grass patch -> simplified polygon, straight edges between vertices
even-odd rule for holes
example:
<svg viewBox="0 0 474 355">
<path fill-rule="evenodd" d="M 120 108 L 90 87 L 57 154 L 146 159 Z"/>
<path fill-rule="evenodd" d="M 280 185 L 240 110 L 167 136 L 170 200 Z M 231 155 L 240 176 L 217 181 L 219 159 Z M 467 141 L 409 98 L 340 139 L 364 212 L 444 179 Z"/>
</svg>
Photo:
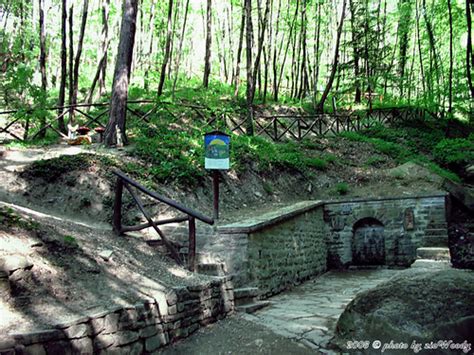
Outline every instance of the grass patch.
<svg viewBox="0 0 474 355">
<path fill-rule="evenodd" d="M 343 182 L 339 183 L 337 183 L 334 188 L 335 192 L 340 195 L 346 195 L 349 191 L 349 187 L 347 183 Z"/>
<path fill-rule="evenodd" d="M 16 214 L 14 210 L 8 207 L 0 207 L 0 225 L 6 227 L 16 227 L 31 231 L 39 228 L 39 223 L 27 220 Z"/>
</svg>

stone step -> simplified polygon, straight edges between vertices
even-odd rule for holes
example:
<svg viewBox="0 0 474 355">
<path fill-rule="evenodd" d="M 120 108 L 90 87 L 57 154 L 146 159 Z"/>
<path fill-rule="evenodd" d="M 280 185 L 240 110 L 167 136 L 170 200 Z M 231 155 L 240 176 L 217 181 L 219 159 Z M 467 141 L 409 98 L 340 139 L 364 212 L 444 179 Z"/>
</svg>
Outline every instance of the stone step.
<svg viewBox="0 0 474 355">
<path fill-rule="evenodd" d="M 446 230 L 448 228 L 448 224 L 445 222 L 441 223 L 437 222 L 433 222 L 429 224 L 427 228 L 440 229 L 444 229 Z"/>
<path fill-rule="evenodd" d="M 234 289 L 234 297 L 237 299 L 242 298 L 257 297 L 259 294 L 259 288 L 257 287 L 247 287 L 243 288 L 238 288 Z"/>
<path fill-rule="evenodd" d="M 425 231 L 425 235 L 429 235 L 431 236 L 438 235 L 447 236 L 447 229 L 441 229 L 427 228 Z"/>
<path fill-rule="evenodd" d="M 248 287 L 244 288 L 240 288 L 234 289 L 234 301 L 236 306 L 246 305 L 248 304 L 252 304 L 258 301 L 259 292 L 259 288 L 255 287 Z"/>
<path fill-rule="evenodd" d="M 417 256 L 417 259 L 444 260 L 449 261 L 450 259 L 450 255 L 449 248 L 445 247 L 420 247 L 422 248 L 417 248 L 416 252 Z"/>
<path fill-rule="evenodd" d="M 224 264 L 220 263 L 200 263 L 198 264 L 197 265 L 197 272 L 199 273 L 208 275 L 213 276 L 225 276 L 226 274 L 224 266 Z"/>
<path fill-rule="evenodd" d="M 423 247 L 447 247 L 448 245 L 448 239 L 447 235 L 443 235 L 445 236 L 425 236 L 423 240 Z"/>
<path fill-rule="evenodd" d="M 437 268 L 450 268 L 452 264 L 448 261 L 442 260 L 422 259 L 418 259 L 410 266 L 413 268 L 426 268 L 430 269 Z"/>
<path fill-rule="evenodd" d="M 253 313 L 258 310 L 267 306 L 271 304 L 271 302 L 269 301 L 258 301 L 253 303 L 237 306 L 236 305 L 236 310 L 237 312 L 248 313 Z"/>
</svg>

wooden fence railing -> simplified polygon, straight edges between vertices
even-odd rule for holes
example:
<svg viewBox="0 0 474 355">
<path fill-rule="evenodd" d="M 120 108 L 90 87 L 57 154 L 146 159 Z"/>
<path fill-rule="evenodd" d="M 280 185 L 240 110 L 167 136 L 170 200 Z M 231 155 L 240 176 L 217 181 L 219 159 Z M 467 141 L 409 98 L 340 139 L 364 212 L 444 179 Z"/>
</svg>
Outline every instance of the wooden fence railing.
<svg viewBox="0 0 474 355">
<path fill-rule="evenodd" d="M 74 121 L 79 122 L 81 126 L 85 126 L 90 128 L 95 127 L 105 127 L 108 119 L 109 107 L 109 103 L 92 103 L 90 104 L 80 104 L 57 107 L 51 107 L 41 110 L 53 112 L 62 112 L 56 115 L 43 126 L 38 128 L 32 135 L 29 135 L 29 123 L 25 125 L 25 131 L 22 138 L 12 130 L 16 123 L 24 119 L 24 116 L 33 114 L 36 110 L 32 109 L 21 111 L 22 115 L 18 115 L 20 110 L 12 110 L 0 112 L 0 117 L 3 116 L 17 115 L 14 119 L 7 123 L 2 128 L 0 125 L 0 134 L 5 133 L 17 140 L 22 141 L 33 140 L 41 135 L 41 133 L 50 129 L 60 136 L 66 135 L 58 129 L 58 122 L 60 118 L 65 118 L 70 115 L 74 115 Z M 156 102 L 149 100 L 128 100 L 126 110 L 132 115 L 150 124 L 149 117 L 159 107 Z M 135 107 L 137 105 L 142 106 L 146 105 L 150 106 L 143 112 Z M 87 112 L 91 109 L 99 109 L 96 113 Z M 31 122 L 27 118 L 26 122 Z"/>
<path fill-rule="evenodd" d="M 396 107 L 353 112 L 342 112 L 335 114 L 296 115 L 277 115 L 256 117 L 254 120 L 255 134 L 265 136 L 275 141 L 279 141 L 283 139 L 290 139 L 301 140 L 307 137 L 324 137 L 328 135 L 336 135 L 344 131 L 356 131 L 369 128 L 377 124 L 391 124 L 416 119 L 425 115 L 429 115 L 438 118 L 436 114 L 422 108 L 404 107 Z M 17 117 L 0 128 L 0 134 L 5 133 L 17 140 L 35 139 L 44 131 L 50 129 L 59 135 L 64 136 L 57 126 L 58 119 L 69 114 L 77 115 L 76 120 L 82 119 L 81 126 L 93 127 L 105 127 L 109 111 L 109 103 L 100 103 L 96 104 L 80 104 L 69 106 L 49 108 L 45 110 L 62 110 L 61 114 L 50 120 L 45 126 L 41 127 L 32 135 L 28 137 L 28 128 L 22 138 L 11 129 L 23 117 Z M 179 105 L 192 111 L 204 121 L 207 126 L 213 129 L 226 128 L 237 134 L 245 134 L 246 118 L 242 119 L 228 115 L 218 115 L 208 107 L 187 102 L 180 102 Z M 127 101 L 127 113 L 149 124 L 151 115 L 162 109 L 175 118 L 175 114 L 168 108 L 169 103 L 149 100 Z M 19 111 L 0 112 L 0 117 L 4 115 L 15 114 Z M 93 114 L 88 111 L 92 108 L 98 109 Z M 34 110 L 25 111 L 26 115 Z"/>
<path fill-rule="evenodd" d="M 377 109 L 355 113 L 335 114 L 295 115 L 279 115 L 259 117 L 254 119 L 254 124 L 256 135 L 266 136 L 275 141 L 279 141 L 285 138 L 299 140 L 308 137 L 324 137 L 328 135 L 336 135 L 344 131 L 357 131 L 372 127 L 377 124 L 391 124 L 421 117 L 426 112 L 422 109 L 404 108 L 391 108 L 387 109 Z M 239 120 L 233 117 L 225 117 L 224 119 L 229 130 L 238 134 L 245 134 L 245 127 L 247 119 Z"/>
<path fill-rule="evenodd" d="M 116 234 L 120 235 L 126 232 L 137 231 L 151 227 L 157 232 L 163 243 L 170 253 L 173 259 L 182 266 L 183 262 L 178 252 L 171 242 L 165 236 L 158 226 L 173 223 L 188 222 L 189 239 L 188 252 L 188 266 L 191 271 L 195 271 L 196 241 L 196 219 L 211 225 L 215 223 L 213 219 L 181 205 L 175 201 L 160 195 L 148 189 L 131 179 L 118 169 L 113 172 L 117 177 L 115 189 L 115 196 L 113 218 L 113 227 Z M 184 216 L 158 221 L 154 221 L 148 212 L 145 210 L 144 205 L 139 196 L 131 189 L 134 188 L 155 200 L 165 204 L 185 214 Z M 124 187 L 128 190 L 135 203 L 146 219 L 147 223 L 131 226 L 122 226 L 122 196 Z"/>
</svg>

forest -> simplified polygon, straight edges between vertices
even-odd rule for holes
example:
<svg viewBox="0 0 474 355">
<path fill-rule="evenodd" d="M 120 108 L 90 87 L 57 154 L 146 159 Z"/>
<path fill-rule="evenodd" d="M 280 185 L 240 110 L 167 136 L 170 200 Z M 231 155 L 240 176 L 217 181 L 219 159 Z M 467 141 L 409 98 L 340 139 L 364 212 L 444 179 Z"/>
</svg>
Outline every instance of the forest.
<svg viewBox="0 0 474 355">
<path fill-rule="evenodd" d="M 15 110 L 26 126 L 43 126 L 57 117 L 57 129 L 66 133 L 65 122 L 74 121 L 74 114 L 64 115 L 65 106 L 78 104 L 111 101 L 114 77 L 124 70 L 128 73 L 123 93 L 114 98 L 109 120 L 124 115 L 125 109 L 118 107 L 118 96 L 142 99 L 177 101 L 182 95 L 193 101 L 189 88 L 199 91 L 201 96 L 222 97 L 225 101 L 215 106 L 242 107 L 248 118 L 245 129 L 250 136 L 253 132 L 252 120 L 254 104 L 277 103 L 295 105 L 311 112 L 329 112 L 335 109 L 370 109 L 374 107 L 411 106 L 425 107 L 448 118 L 472 119 L 474 88 L 472 72 L 474 61 L 471 18 L 474 6 L 470 0 L 330 0 L 225 0 L 219 1 L 205 0 L 131 0 L 123 1 L 97 0 L 70 1 L 42 0 L 2 0 L 0 4 L 1 60 L 0 106 L 5 110 Z M 35 114 L 26 116 L 24 111 L 32 109 Z M 46 110 L 58 106 L 57 113 Z M 110 133 L 108 143 L 113 143 Z"/>
</svg>

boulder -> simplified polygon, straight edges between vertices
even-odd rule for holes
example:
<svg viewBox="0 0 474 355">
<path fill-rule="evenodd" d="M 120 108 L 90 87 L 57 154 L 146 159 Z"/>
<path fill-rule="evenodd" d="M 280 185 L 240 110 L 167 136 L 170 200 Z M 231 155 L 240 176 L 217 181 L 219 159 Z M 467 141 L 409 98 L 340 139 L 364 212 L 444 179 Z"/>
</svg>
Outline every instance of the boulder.
<svg viewBox="0 0 474 355">
<path fill-rule="evenodd" d="M 332 343 L 344 351 L 348 351 L 347 346 L 353 339 L 368 341 L 372 343 L 377 340 L 384 344 L 392 342 L 410 344 L 414 341 L 424 344 L 441 340 L 450 340 L 455 343 L 467 342 L 474 345 L 474 334 L 471 330 L 474 322 L 474 272 L 469 270 L 443 269 L 411 269 L 402 272 L 393 278 L 370 290 L 360 293 L 356 297 L 346 308 L 338 320 L 335 337 Z M 437 349 L 439 354 L 452 353 L 451 349 Z M 365 353 L 370 353 L 375 350 L 370 346 Z M 381 353 L 379 348 L 375 353 Z"/>
</svg>

